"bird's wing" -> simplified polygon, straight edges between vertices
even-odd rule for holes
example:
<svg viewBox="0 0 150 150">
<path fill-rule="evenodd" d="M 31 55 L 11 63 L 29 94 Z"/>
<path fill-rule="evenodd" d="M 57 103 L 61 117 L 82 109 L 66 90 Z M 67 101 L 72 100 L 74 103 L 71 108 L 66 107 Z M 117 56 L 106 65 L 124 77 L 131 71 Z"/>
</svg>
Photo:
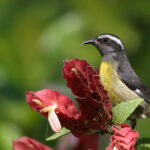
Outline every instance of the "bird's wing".
<svg viewBox="0 0 150 150">
<path fill-rule="evenodd" d="M 120 79 L 125 83 L 128 87 L 129 88 L 142 98 L 147 102 L 150 103 L 150 91 L 148 89 L 142 82 L 138 77 L 133 70 L 131 70 L 133 71 L 128 74 L 119 74 Z"/>
</svg>

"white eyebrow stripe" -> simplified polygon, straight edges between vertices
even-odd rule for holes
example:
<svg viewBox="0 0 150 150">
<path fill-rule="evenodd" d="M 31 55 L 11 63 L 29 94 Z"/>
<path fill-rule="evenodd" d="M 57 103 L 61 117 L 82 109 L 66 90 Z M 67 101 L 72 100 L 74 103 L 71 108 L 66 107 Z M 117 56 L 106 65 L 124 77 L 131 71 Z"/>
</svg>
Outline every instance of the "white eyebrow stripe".
<svg viewBox="0 0 150 150">
<path fill-rule="evenodd" d="M 124 47 L 121 41 L 121 40 L 114 36 L 110 35 L 101 35 L 97 38 L 108 38 L 114 41 L 119 44 L 122 48 L 123 50 L 124 48 Z"/>
</svg>

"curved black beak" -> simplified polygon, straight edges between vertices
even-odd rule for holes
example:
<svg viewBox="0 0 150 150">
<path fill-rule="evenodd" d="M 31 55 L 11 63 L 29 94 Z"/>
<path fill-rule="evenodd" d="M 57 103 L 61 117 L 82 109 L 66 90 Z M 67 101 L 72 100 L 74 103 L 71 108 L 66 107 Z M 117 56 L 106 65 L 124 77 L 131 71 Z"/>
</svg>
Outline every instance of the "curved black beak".
<svg viewBox="0 0 150 150">
<path fill-rule="evenodd" d="M 88 40 L 82 43 L 81 45 L 90 44 L 96 45 L 95 44 L 95 39 L 92 39 Z"/>
</svg>

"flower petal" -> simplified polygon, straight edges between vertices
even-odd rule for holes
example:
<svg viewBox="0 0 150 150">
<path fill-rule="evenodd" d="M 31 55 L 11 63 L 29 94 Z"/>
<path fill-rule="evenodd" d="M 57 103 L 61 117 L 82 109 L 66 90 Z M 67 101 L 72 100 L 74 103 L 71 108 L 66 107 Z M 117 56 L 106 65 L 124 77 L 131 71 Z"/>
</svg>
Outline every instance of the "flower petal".
<svg viewBox="0 0 150 150">
<path fill-rule="evenodd" d="M 43 144 L 42 144 L 39 142 L 31 138 L 27 137 L 22 137 L 14 141 L 13 142 L 13 149 L 16 150 L 53 150 L 51 148 Z"/>
<path fill-rule="evenodd" d="M 53 110 L 49 113 L 48 118 L 48 120 L 53 131 L 55 132 L 59 132 L 61 129 L 61 125 L 57 115 L 55 112 L 55 110 Z"/>
</svg>

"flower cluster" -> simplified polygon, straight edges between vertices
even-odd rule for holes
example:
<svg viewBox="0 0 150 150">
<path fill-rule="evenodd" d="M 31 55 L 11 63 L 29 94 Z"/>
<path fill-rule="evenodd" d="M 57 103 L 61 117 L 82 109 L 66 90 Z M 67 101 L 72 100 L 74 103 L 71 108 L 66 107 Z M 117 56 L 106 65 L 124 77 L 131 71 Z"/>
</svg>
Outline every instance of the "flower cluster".
<svg viewBox="0 0 150 150">
<path fill-rule="evenodd" d="M 135 131 L 130 128 L 131 127 L 125 124 L 120 124 L 112 127 L 113 129 L 114 134 L 111 137 L 111 143 L 107 148 L 106 150 L 135 150 L 135 147 L 136 141 L 139 135 L 138 136 L 138 132 Z"/>
<path fill-rule="evenodd" d="M 53 131 L 56 132 L 60 131 L 62 126 L 70 130 L 73 134 L 69 134 L 65 137 L 67 142 L 65 143 L 65 139 L 60 140 L 59 144 L 58 149 L 64 150 L 70 148 L 77 150 L 96 150 L 98 149 L 99 141 L 98 143 L 99 137 L 95 132 L 103 132 L 108 131 L 108 125 L 112 126 L 113 132 L 114 133 L 111 137 L 110 141 L 111 141 L 110 145 L 105 150 L 135 150 L 135 144 L 138 137 L 138 132 L 134 131 L 128 125 L 124 124 L 112 125 L 113 124 L 111 120 L 112 118 L 112 105 L 107 92 L 102 85 L 99 80 L 99 75 L 86 61 L 77 59 L 72 60 L 66 60 L 64 63 L 62 74 L 67 83 L 67 87 L 70 88 L 76 100 L 78 105 L 78 110 L 74 105 L 73 101 L 66 96 L 54 90 L 50 89 L 44 89 L 39 91 L 33 92 L 28 92 L 26 95 L 27 102 L 33 110 L 38 112 L 46 118 L 48 118 L 49 123 Z M 51 148 L 44 145 L 38 142 L 33 139 L 27 137 L 23 137 L 13 142 L 13 146 L 14 150 L 52 150 Z M 75 135 L 76 137 L 72 136 Z"/>
<path fill-rule="evenodd" d="M 112 105 L 109 99 L 107 91 L 104 88 L 99 81 L 99 76 L 97 72 L 85 61 L 77 59 L 73 59 L 75 60 L 67 60 L 64 62 L 63 73 L 63 78 L 67 81 L 67 85 L 72 91 L 72 92 L 76 98 L 77 102 L 78 102 L 81 113 L 81 116 L 83 120 L 87 120 L 87 121 L 92 128 L 103 130 L 107 129 L 108 121 L 112 118 L 112 114 L 111 109 L 112 109 Z"/>
<path fill-rule="evenodd" d="M 100 83 L 98 74 L 86 61 L 77 59 L 70 60 L 66 60 L 64 63 L 63 72 L 63 78 L 67 81 L 67 85 L 71 90 L 77 100 L 79 107 L 78 111 L 75 107 L 73 102 L 67 97 L 53 90 L 47 89 L 35 92 L 30 92 L 26 95 L 28 104 L 32 107 L 32 109 L 41 113 L 44 117 L 48 118 L 51 127 L 54 132 L 58 132 L 61 128 L 63 126 L 72 131 L 73 135 L 80 136 L 86 133 L 90 132 L 94 130 L 98 130 L 103 131 L 107 129 L 109 120 L 112 118 L 112 105 L 109 99 L 107 91 L 104 88 Z"/>
</svg>

